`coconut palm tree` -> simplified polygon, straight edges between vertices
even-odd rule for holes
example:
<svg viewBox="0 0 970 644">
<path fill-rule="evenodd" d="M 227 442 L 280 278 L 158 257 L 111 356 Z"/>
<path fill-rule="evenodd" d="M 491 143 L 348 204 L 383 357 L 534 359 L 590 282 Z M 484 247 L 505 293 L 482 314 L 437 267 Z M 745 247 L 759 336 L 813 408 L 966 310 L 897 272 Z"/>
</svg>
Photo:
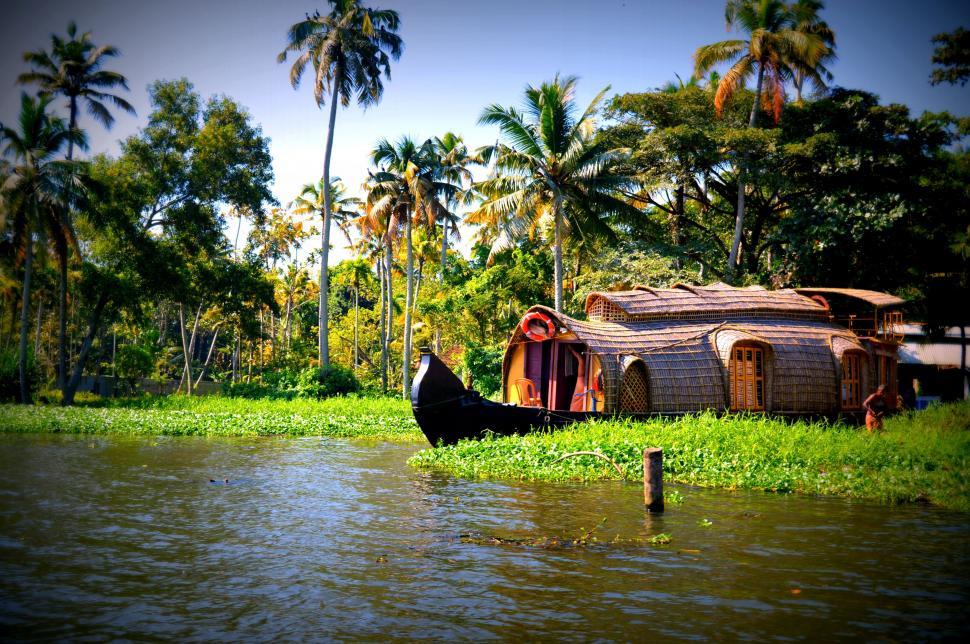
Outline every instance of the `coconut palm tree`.
<svg viewBox="0 0 970 644">
<path fill-rule="evenodd" d="M 361 256 L 344 262 L 343 268 L 344 270 L 343 277 L 354 292 L 354 327 L 352 368 L 356 372 L 359 366 L 359 296 L 361 285 L 372 280 L 373 276 L 369 262 Z"/>
<path fill-rule="evenodd" d="M 345 223 L 358 214 L 357 209 L 361 203 L 359 199 L 347 196 L 346 189 L 338 176 L 330 182 L 330 190 L 323 190 L 325 184 L 323 179 L 314 184 L 306 184 L 290 206 L 295 214 L 316 215 L 321 218 L 323 231 L 322 236 L 320 286 L 320 296 L 318 312 L 318 330 L 321 335 L 318 347 L 318 356 L 321 368 L 329 364 L 328 342 L 327 335 L 329 331 L 328 294 L 329 290 L 329 274 L 328 261 L 330 246 L 330 236 L 329 231 L 331 224 L 336 223 L 343 231 Z"/>
<path fill-rule="evenodd" d="M 91 40 L 91 32 L 77 33 L 77 25 L 73 21 L 68 24 L 66 39 L 52 34 L 50 52 L 43 50 L 24 53 L 23 58 L 34 70 L 18 77 L 18 83 L 39 85 L 41 96 L 47 97 L 59 95 L 67 98 L 69 103 L 69 127 L 73 130 L 77 128 L 79 103 L 84 102 L 90 115 L 109 130 L 116 119 L 105 104 L 109 104 L 134 116 L 135 108 L 123 98 L 108 91 L 118 88 L 129 90 L 126 78 L 120 73 L 103 69 L 106 59 L 120 55 L 120 50 L 110 45 L 96 46 Z M 67 157 L 70 161 L 73 157 L 74 143 L 68 142 Z"/>
<path fill-rule="evenodd" d="M 62 119 L 50 116 L 47 111 L 51 98 L 34 99 L 22 92 L 18 130 L 0 125 L 0 140 L 3 144 L 3 155 L 12 161 L 8 167 L 9 173 L 3 186 L 6 206 L 12 215 L 15 246 L 22 251 L 24 273 L 21 300 L 20 339 L 18 359 L 21 394 L 21 402 L 30 403 L 30 392 L 27 377 L 27 344 L 34 248 L 33 241 L 35 234 L 43 234 L 48 230 L 67 231 L 72 243 L 77 244 L 65 212 L 69 209 L 68 190 L 81 187 L 75 172 L 76 163 L 56 158 L 71 141 L 78 145 L 85 145 L 86 141 L 78 130 L 69 128 Z"/>
<path fill-rule="evenodd" d="M 112 91 L 118 88 L 129 90 L 126 78 L 120 73 L 103 69 L 107 59 L 118 56 L 121 51 L 110 45 L 96 46 L 92 41 L 90 32 L 78 34 L 76 25 L 73 21 L 68 24 L 66 38 L 52 34 L 50 51 L 41 50 L 23 53 L 24 60 L 31 66 L 32 71 L 19 75 L 18 82 L 22 84 L 37 84 L 42 97 L 62 96 L 68 99 L 69 115 L 69 129 L 77 130 L 79 107 L 83 102 L 91 116 L 109 130 L 115 120 L 106 103 L 132 115 L 136 113 L 132 105 Z M 67 230 L 71 228 L 70 211 L 63 213 L 65 229 L 52 233 L 55 253 L 59 264 L 59 333 L 58 386 L 62 388 L 66 382 L 67 364 L 67 277 L 71 235 Z M 72 161 L 74 152 L 74 140 L 68 140 L 66 158 Z"/>
<path fill-rule="evenodd" d="M 748 34 L 748 40 L 733 39 L 702 46 L 694 53 L 695 76 L 701 77 L 718 64 L 728 62 L 732 64 L 719 81 L 714 99 L 715 111 L 720 117 L 728 100 L 752 78 L 756 78 L 755 94 L 749 116 L 748 127 L 754 127 L 759 106 L 772 113 L 776 123 L 780 116 L 785 97 L 785 82 L 793 79 L 793 68 L 816 69 L 827 50 L 821 38 L 816 34 L 797 30 L 796 16 L 790 7 L 780 0 L 728 0 L 725 11 L 726 27 L 739 29 Z M 738 196 L 734 236 L 728 260 L 728 274 L 732 275 L 736 268 L 743 230 L 745 187 L 743 166 L 740 162 L 738 173 Z"/>
<path fill-rule="evenodd" d="M 433 146 L 438 158 L 436 162 L 439 177 L 453 185 L 460 186 L 461 190 L 455 191 L 453 197 L 448 199 L 446 206 L 448 214 L 442 221 L 441 268 L 442 278 L 446 269 L 448 242 L 449 235 L 459 236 L 459 217 L 453 213 L 461 203 L 467 200 L 474 179 L 468 167 L 479 162 L 477 158 L 469 153 L 462 137 L 451 132 L 447 132 L 442 137 L 433 139 Z"/>
<path fill-rule="evenodd" d="M 436 180 L 439 171 L 432 141 L 428 140 L 418 146 L 410 137 L 402 137 L 395 145 L 384 139 L 378 142 L 371 155 L 373 163 L 380 169 L 373 175 L 373 181 L 368 197 L 368 204 L 374 217 L 392 223 L 386 229 L 393 230 L 393 222 L 403 222 L 406 247 L 406 296 L 404 309 L 403 394 L 407 398 L 410 394 L 411 325 L 414 297 L 414 252 L 412 231 L 414 222 L 431 229 L 437 220 L 444 218 L 449 214 L 439 199 L 451 199 L 458 187 L 444 180 Z M 388 302 L 394 302 L 389 293 Z"/>
<path fill-rule="evenodd" d="M 824 50 L 814 66 L 807 66 L 797 60 L 793 61 L 793 83 L 796 93 L 796 101 L 801 102 L 803 86 L 806 80 L 810 81 L 816 92 L 825 90 L 827 82 L 831 81 L 833 77 L 826 64 L 835 60 L 835 33 L 825 21 L 821 20 L 819 13 L 824 7 L 824 3 L 820 0 L 797 0 L 791 6 L 795 21 L 795 29 L 802 33 L 815 35 L 821 40 Z"/>
<path fill-rule="evenodd" d="M 563 304 L 563 275 L 562 252 L 564 229 L 610 235 L 611 231 L 602 219 L 603 215 L 640 216 L 640 211 L 616 196 L 615 191 L 622 188 L 635 192 L 633 179 L 618 172 L 615 165 L 627 155 L 624 150 L 606 148 L 595 140 L 594 113 L 608 89 L 601 91 L 581 114 L 577 114 L 574 96 L 577 79 L 572 77 L 561 78 L 557 75 L 551 82 L 526 89 L 523 111 L 494 104 L 485 108 L 479 120 L 481 124 L 498 125 L 505 141 L 483 148 L 479 154 L 485 163 L 495 159 L 494 176 L 475 185 L 487 198 L 478 209 L 469 215 L 468 221 L 498 230 L 500 235 L 493 245 L 493 253 L 526 233 L 533 234 L 544 217 L 551 217 L 554 229 L 553 250 L 554 255 L 555 309 L 561 312 Z"/>
<path fill-rule="evenodd" d="M 381 348 L 380 368 L 382 392 L 386 394 L 388 389 L 388 354 L 392 331 L 393 316 L 389 304 L 392 291 L 391 269 L 392 265 L 393 238 L 399 226 L 395 217 L 398 213 L 393 209 L 383 208 L 378 214 L 373 207 L 380 199 L 370 194 L 377 182 L 372 172 L 362 187 L 368 195 L 363 206 L 364 213 L 352 222 L 359 230 L 358 252 L 366 255 L 375 262 L 380 292 L 380 312 L 379 333 Z"/>
<path fill-rule="evenodd" d="M 337 101 L 347 108 L 352 100 L 365 108 L 380 101 L 384 89 L 382 77 L 390 78 L 390 60 L 399 58 L 403 47 L 402 40 L 397 34 L 400 22 L 397 11 L 365 8 L 356 0 L 328 0 L 332 9 L 324 16 L 318 12 L 291 26 L 287 35 L 287 46 L 278 56 L 278 62 L 283 63 L 290 52 L 296 53 L 296 57 L 290 69 L 291 84 L 297 89 L 307 67 L 311 65 L 315 73 L 313 86 L 316 103 L 320 108 L 329 100 L 330 106 L 321 185 L 330 185 L 330 166 Z M 322 252 L 320 272 L 319 332 L 318 350 L 320 365 L 324 368 L 329 362 L 328 331 L 328 258 L 330 227 L 329 215 L 331 209 L 329 192 L 324 192 L 324 210 L 325 216 L 321 237 Z"/>
</svg>

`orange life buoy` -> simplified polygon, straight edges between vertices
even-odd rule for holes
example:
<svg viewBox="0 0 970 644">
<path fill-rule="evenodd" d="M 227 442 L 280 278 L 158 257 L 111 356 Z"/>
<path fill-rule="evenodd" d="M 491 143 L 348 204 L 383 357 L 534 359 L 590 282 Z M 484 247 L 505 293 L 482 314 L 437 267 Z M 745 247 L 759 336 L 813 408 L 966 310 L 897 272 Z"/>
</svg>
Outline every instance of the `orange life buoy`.
<svg viewBox="0 0 970 644">
<path fill-rule="evenodd" d="M 555 336 L 556 330 L 554 322 L 546 315 L 540 312 L 534 311 L 525 315 L 521 323 L 521 329 L 525 336 L 535 341 L 539 342 L 550 339 Z M 545 326 L 545 334 L 533 327 L 535 322 Z"/>
</svg>

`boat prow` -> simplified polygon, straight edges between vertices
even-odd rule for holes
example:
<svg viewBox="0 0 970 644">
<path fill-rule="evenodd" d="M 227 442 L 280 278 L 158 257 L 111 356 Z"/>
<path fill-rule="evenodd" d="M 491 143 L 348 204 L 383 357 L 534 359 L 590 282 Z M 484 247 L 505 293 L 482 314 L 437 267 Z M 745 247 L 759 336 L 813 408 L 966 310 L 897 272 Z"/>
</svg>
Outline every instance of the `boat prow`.
<svg viewBox="0 0 970 644">
<path fill-rule="evenodd" d="M 449 445 L 464 439 L 477 439 L 489 432 L 502 435 L 511 435 L 545 427 L 557 427 L 586 419 L 597 414 L 588 412 L 551 411 L 542 407 L 530 407 L 499 403 L 483 399 L 478 392 L 466 388 L 457 376 L 431 351 L 422 351 L 420 366 L 413 383 L 411 395 L 412 408 L 416 421 L 431 444 L 435 446 L 440 444 Z"/>
</svg>

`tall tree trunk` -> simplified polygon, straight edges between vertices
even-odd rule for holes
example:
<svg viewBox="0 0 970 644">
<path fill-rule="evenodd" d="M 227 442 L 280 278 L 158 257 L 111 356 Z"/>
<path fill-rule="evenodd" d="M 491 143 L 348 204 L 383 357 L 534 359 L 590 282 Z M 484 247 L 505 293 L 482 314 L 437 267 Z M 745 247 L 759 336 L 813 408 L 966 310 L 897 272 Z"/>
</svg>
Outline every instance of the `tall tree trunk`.
<svg viewBox="0 0 970 644">
<path fill-rule="evenodd" d="M 730 282 L 734 282 L 743 230 L 745 210 L 745 199 L 744 162 L 748 161 L 745 154 L 743 160 L 738 169 L 738 190 L 736 220 L 732 244 L 728 259 L 727 274 Z M 763 86 L 764 66 L 759 63 L 759 70 L 756 91 L 749 118 L 748 128 L 754 127 Z"/>
<path fill-rule="evenodd" d="M 231 376 L 233 384 L 239 381 L 239 377 L 241 354 L 241 325 L 237 323 L 235 333 L 234 349 L 232 359 L 232 374 Z"/>
<path fill-rule="evenodd" d="M 192 369 L 192 362 L 195 356 L 199 328 L 199 324 L 204 303 L 200 303 L 195 318 L 189 344 L 189 355 L 186 364 L 186 370 L 184 375 L 188 384 L 186 386 L 191 385 L 193 376 Z"/>
<path fill-rule="evenodd" d="M 275 363 L 276 359 L 277 340 L 276 335 L 275 315 L 270 310 L 270 334 L 271 356 L 271 363 Z"/>
<path fill-rule="evenodd" d="M 292 327 L 293 290 L 290 289 L 287 299 L 286 312 L 286 319 L 283 333 L 284 335 L 284 339 L 285 351 L 288 356 L 291 347 Z"/>
<path fill-rule="evenodd" d="M 186 329 L 184 313 L 184 305 L 179 302 L 179 319 L 184 361 L 182 381 L 186 380 L 186 374 L 188 374 L 188 380 L 189 384 L 186 388 L 186 394 L 191 397 L 191 375 L 190 370 L 191 358 L 188 339 Z M 180 391 L 182 383 L 181 381 L 177 390 Z"/>
<path fill-rule="evenodd" d="M 406 216 L 405 226 L 406 242 L 406 293 L 405 308 L 402 383 L 403 396 L 406 400 L 410 394 L 410 374 L 412 323 L 412 304 L 414 296 L 414 269 L 412 235 L 412 224 L 409 211 Z"/>
<path fill-rule="evenodd" d="M 382 393 L 387 394 L 387 356 L 386 333 L 386 291 L 385 282 L 384 259 L 382 253 L 377 260 L 377 269 L 380 292 L 380 320 L 379 324 L 380 346 L 380 368 Z"/>
<path fill-rule="evenodd" d="M 159 331 L 158 346 L 164 346 L 167 337 L 168 327 L 168 320 L 167 316 L 168 310 L 168 306 L 166 302 L 164 302 L 159 305 L 160 311 L 160 326 Z"/>
<path fill-rule="evenodd" d="M 443 290 L 447 261 L 448 237 L 448 222 L 447 219 L 443 222 L 442 232 L 443 236 L 442 240 L 440 273 L 441 287 Z M 435 352 L 440 354 L 441 350 L 442 330 L 439 325 L 435 330 L 434 340 Z"/>
<path fill-rule="evenodd" d="M 386 296 L 387 308 L 387 317 L 385 341 L 385 350 L 388 374 L 388 379 L 390 380 L 390 347 L 393 337 L 393 319 L 394 315 L 393 294 L 393 250 L 392 243 L 389 232 L 386 248 L 385 265 Z"/>
<path fill-rule="evenodd" d="M 447 262 L 448 236 L 448 223 L 447 219 L 443 221 L 442 232 L 441 259 L 440 268 L 440 276 L 443 283 Z"/>
<path fill-rule="evenodd" d="M 554 207 L 554 283 L 555 293 L 554 308 L 557 313 L 561 313 L 563 308 L 563 273 L 562 250 L 562 202 L 560 197 L 557 196 Z"/>
<path fill-rule="evenodd" d="M 59 291 L 58 314 L 58 352 L 57 387 L 63 392 L 68 377 L 67 314 L 68 252 L 68 244 L 64 242 L 58 257 L 59 273 L 58 283 Z"/>
<path fill-rule="evenodd" d="M 263 361 L 264 351 L 264 329 L 263 312 L 260 308 L 259 317 L 259 340 L 258 345 L 260 374 L 260 378 L 262 381 L 262 371 L 264 367 Z"/>
<path fill-rule="evenodd" d="M 20 385 L 20 402 L 24 404 L 32 403 L 28 370 L 28 353 L 30 296 L 33 262 L 33 233 L 28 229 L 27 234 L 23 286 L 21 305 L 20 331 L 18 361 Z"/>
<path fill-rule="evenodd" d="M 208 372 L 217 342 L 220 328 L 218 323 L 214 328 L 214 333 L 203 367 L 194 387 L 198 388 L 199 384 L 203 381 Z"/>
<path fill-rule="evenodd" d="M 35 359 L 40 353 L 39 349 L 41 346 L 41 334 L 44 311 L 44 299 L 41 299 L 38 303 L 36 318 L 35 334 L 34 343 L 33 342 Z"/>
<path fill-rule="evenodd" d="M 354 293 L 354 328 L 353 369 L 356 374 L 359 361 L 358 357 L 359 345 L 359 283 L 355 282 Z"/>
<path fill-rule="evenodd" d="M 91 313 L 88 323 L 88 330 L 76 359 L 75 365 L 71 376 L 64 391 L 62 399 L 62 405 L 67 406 L 72 405 L 94 339 L 101 325 L 101 317 L 108 300 L 108 292 L 102 292 Z"/>
<path fill-rule="evenodd" d="M 338 96 L 338 90 L 343 72 L 341 67 L 337 64 L 332 82 L 333 87 L 331 100 L 323 169 L 324 213 L 323 221 L 320 278 L 320 295 L 318 317 L 318 329 L 319 333 L 318 348 L 318 359 L 321 367 L 329 366 L 329 353 L 328 334 L 329 330 L 328 313 L 329 278 L 328 260 L 329 256 L 329 242 L 332 207 L 330 189 L 330 166 Z"/>
<path fill-rule="evenodd" d="M 77 96 L 70 96 L 70 108 L 69 127 L 71 131 L 76 130 L 77 120 Z M 73 159 L 74 143 L 73 139 L 69 139 L 68 144 L 68 148 L 66 158 L 69 161 Z"/>
<path fill-rule="evenodd" d="M 671 226 L 672 240 L 673 244 L 679 253 L 683 243 L 682 236 L 683 224 L 685 217 L 685 191 L 682 183 L 678 182 L 675 192 L 675 211 Z M 674 266 L 678 271 L 683 266 L 679 254 L 674 258 Z"/>
<path fill-rule="evenodd" d="M 65 240 L 58 259 L 59 265 L 59 312 L 58 345 L 57 388 L 61 390 L 63 399 L 68 378 L 67 313 L 67 291 L 69 247 Z M 73 95 L 70 99 L 70 114 L 69 127 L 72 132 L 77 128 L 77 97 Z M 74 142 L 72 138 L 68 142 L 68 148 L 66 158 L 69 161 L 73 160 Z"/>
<path fill-rule="evenodd" d="M 238 244 L 243 216 L 242 211 L 237 212 L 238 216 L 237 229 L 235 234 L 234 245 L 233 257 L 238 259 Z"/>
<path fill-rule="evenodd" d="M 424 263 L 423 259 L 419 259 L 416 279 L 414 288 L 414 292 L 412 306 L 412 316 L 416 316 L 416 310 L 419 297 L 423 274 Z"/>
</svg>

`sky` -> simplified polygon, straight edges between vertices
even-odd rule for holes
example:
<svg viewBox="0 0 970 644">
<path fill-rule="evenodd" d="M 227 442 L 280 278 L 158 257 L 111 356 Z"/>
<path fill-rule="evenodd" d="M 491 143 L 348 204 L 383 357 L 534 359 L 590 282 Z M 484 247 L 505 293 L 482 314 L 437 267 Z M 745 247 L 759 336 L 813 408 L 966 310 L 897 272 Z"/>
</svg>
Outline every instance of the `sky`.
<svg viewBox="0 0 970 644">
<path fill-rule="evenodd" d="M 692 54 L 698 46 L 731 37 L 724 24 L 724 0 L 369 0 L 364 4 L 398 10 L 405 47 L 380 104 L 365 111 L 355 106 L 338 111 L 331 171 L 355 193 L 366 176 L 369 152 L 379 138 L 409 135 L 418 140 L 452 131 L 463 135 L 470 149 L 495 141 L 497 130 L 476 124 L 484 105 L 519 105 L 525 85 L 538 84 L 559 73 L 579 76 L 577 100 L 583 107 L 607 85 L 611 94 L 649 90 L 692 71 Z M 137 116 L 116 113 L 117 123 L 109 132 L 85 115 L 80 125 L 88 130 L 90 153 L 118 152 L 117 141 L 138 131 L 150 113 L 147 86 L 156 79 L 188 78 L 203 96 L 224 94 L 244 105 L 269 138 L 275 175 L 274 194 L 283 205 L 321 175 L 327 112 L 316 107 L 309 83 L 295 91 L 289 83 L 288 65 L 276 63 L 288 27 L 314 9 L 327 10 L 326 1 L 282 0 L 164 0 L 6 0 L 0 31 L 0 122 L 15 122 L 20 99 L 16 76 L 25 70 L 21 52 L 48 47 L 51 32 L 64 33 L 70 19 L 83 31 L 91 31 L 94 42 L 118 46 L 123 54 L 108 67 L 127 76 L 131 90 L 126 97 L 136 108 Z M 970 2 L 939 0 L 829 0 L 822 15 L 836 32 L 838 60 L 831 65 L 836 85 L 876 92 L 884 102 L 903 102 L 916 113 L 928 110 L 970 115 L 970 86 L 930 86 L 932 35 L 970 25 Z M 347 256 L 338 248 L 334 259 Z"/>
</svg>

